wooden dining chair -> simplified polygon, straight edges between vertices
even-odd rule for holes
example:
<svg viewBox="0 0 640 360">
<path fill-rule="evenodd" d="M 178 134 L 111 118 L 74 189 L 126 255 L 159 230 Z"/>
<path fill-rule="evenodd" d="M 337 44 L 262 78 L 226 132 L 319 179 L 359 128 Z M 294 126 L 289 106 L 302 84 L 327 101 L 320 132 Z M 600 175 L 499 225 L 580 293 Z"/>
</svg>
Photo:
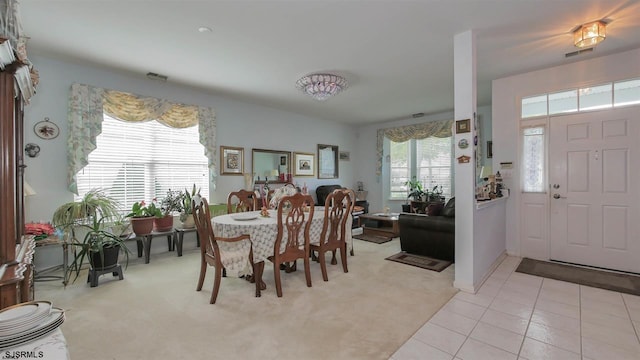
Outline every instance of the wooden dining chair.
<svg viewBox="0 0 640 360">
<path fill-rule="evenodd" d="M 345 189 L 336 189 L 326 197 L 324 211 L 324 220 L 319 242 L 316 244 L 310 244 L 310 250 L 318 253 L 318 260 L 320 264 L 323 278 L 324 281 L 328 281 L 325 253 L 330 250 L 333 253 L 332 264 L 337 264 L 335 257 L 336 251 L 340 249 L 340 254 L 343 270 L 346 274 L 348 272 L 347 259 L 346 231 L 352 231 L 346 226 L 353 204 L 352 191 Z"/>
<path fill-rule="evenodd" d="M 223 276 L 224 268 L 221 261 L 220 252 L 218 242 L 232 242 L 247 241 L 251 244 L 249 235 L 242 235 L 231 238 L 215 237 L 208 204 L 206 198 L 200 198 L 200 201 L 193 200 L 192 205 L 193 213 L 198 235 L 201 240 L 201 265 L 199 278 L 197 286 L 197 291 L 201 291 L 208 266 L 213 266 L 215 269 L 214 284 L 210 300 L 210 304 L 215 304 L 220 286 L 221 279 Z M 250 248 L 249 255 L 250 264 L 253 264 L 253 255 L 252 248 Z"/>
<path fill-rule="evenodd" d="M 304 262 L 305 275 L 308 288 L 312 286 L 310 273 L 309 244 L 310 239 L 309 234 L 311 222 L 314 213 L 313 198 L 309 195 L 304 195 L 299 192 L 291 196 L 286 196 L 281 199 L 281 204 L 290 204 L 290 206 L 279 206 L 277 214 L 277 231 L 276 240 L 274 246 L 274 255 L 267 257 L 274 265 L 274 274 L 277 296 L 282 298 L 282 288 L 280 272 L 281 266 L 287 263 L 294 263 L 290 268 L 295 269 L 297 259 L 303 258 Z"/>
<path fill-rule="evenodd" d="M 254 192 L 241 189 L 241 190 L 234 192 L 229 193 L 227 200 L 227 212 L 232 213 L 252 211 L 258 210 L 257 201 L 256 196 Z"/>
</svg>

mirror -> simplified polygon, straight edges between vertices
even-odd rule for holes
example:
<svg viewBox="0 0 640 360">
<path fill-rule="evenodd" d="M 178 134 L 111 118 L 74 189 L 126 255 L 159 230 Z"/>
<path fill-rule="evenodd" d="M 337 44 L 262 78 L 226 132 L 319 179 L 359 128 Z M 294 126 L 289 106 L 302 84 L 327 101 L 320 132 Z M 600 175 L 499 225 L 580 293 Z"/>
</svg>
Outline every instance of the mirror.
<svg viewBox="0 0 640 360">
<path fill-rule="evenodd" d="M 318 144 L 318 179 L 330 179 L 339 177 L 338 172 L 338 146 Z"/>
<path fill-rule="evenodd" d="M 267 177 L 270 183 L 282 183 L 290 181 L 291 167 L 291 153 L 287 151 L 273 150 L 257 149 L 253 148 L 252 151 L 252 170 L 254 181 L 254 183 L 263 183 Z"/>
</svg>

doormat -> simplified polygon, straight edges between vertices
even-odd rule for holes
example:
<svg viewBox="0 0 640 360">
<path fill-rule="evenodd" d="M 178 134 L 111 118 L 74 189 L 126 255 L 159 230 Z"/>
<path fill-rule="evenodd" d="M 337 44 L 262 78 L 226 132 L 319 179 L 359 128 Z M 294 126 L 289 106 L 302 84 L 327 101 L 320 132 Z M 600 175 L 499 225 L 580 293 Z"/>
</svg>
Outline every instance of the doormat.
<svg viewBox="0 0 640 360">
<path fill-rule="evenodd" d="M 405 252 L 401 252 L 391 256 L 385 259 L 422 268 L 438 272 L 440 272 L 453 263 L 451 261 L 441 260 L 419 255 L 409 254 Z"/>
<path fill-rule="evenodd" d="M 564 281 L 587 286 L 636 295 L 640 295 L 640 276 L 628 274 L 612 272 L 544 261 L 535 260 L 524 257 L 515 271 L 527 274 Z"/>
<path fill-rule="evenodd" d="M 390 241 L 393 239 L 390 237 L 381 236 L 375 235 L 361 234 L 359 235 L 354 235 L 353 238 L 362 240 L 379 244 L 385 243 Z"/>
</svg>

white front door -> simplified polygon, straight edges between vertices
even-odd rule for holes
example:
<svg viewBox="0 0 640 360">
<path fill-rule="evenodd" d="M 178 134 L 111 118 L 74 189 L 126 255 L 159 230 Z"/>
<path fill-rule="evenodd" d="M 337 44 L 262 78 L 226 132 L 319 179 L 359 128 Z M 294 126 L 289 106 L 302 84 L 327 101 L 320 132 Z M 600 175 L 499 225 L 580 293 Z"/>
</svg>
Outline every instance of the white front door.
<svg viewBox="0 0 640 360">
<path fill-rule="evenodd" d="M 640 117 L 637 106 L 632 108 L 601 111 L 554 117 L 550 119 L 549 161 L 550 183 L 550 259 L 572 263 L 640 273 L 640 153 Z"/>
</svg>

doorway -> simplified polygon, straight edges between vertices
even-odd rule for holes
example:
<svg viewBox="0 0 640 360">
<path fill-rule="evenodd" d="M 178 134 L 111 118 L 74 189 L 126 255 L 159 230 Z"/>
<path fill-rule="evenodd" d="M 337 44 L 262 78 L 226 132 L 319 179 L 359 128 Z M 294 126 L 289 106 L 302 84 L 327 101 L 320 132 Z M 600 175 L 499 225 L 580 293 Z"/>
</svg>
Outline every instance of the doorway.
<svg viewBox="0 0 640 360">
<path fill-rule="evenodd" d="M 640 171 L 640 116 L 636 108 L 605 110 L 554 117 L 550 119 L 549 156 L 549 216 L 550 259 L 572 263 L 630 272 L 640 273 Z"/>
</svg>

